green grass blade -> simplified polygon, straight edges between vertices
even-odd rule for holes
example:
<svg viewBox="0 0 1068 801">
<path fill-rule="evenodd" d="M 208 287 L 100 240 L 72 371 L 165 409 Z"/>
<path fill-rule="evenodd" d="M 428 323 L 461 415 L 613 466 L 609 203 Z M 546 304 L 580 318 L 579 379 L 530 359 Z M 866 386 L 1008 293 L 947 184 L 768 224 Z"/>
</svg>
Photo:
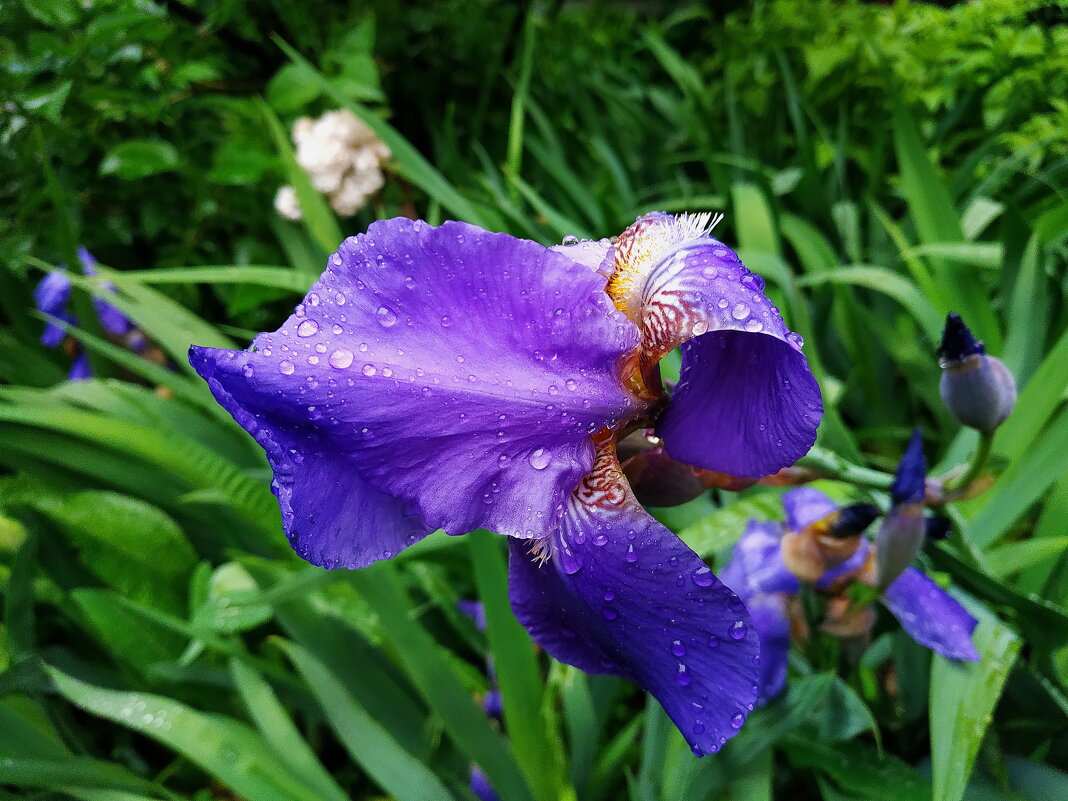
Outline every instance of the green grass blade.
<svg viewBox="0 0 1068 801">
<path fill-rule="evenodd" d="M 371 605 L 380 617 L 384 631 L 399 655 L 402 665 L 426 702 L 441 718 L 449 735 L 468 756 L 485 771 L 495 789 L 504 801 L 532 801 L 532 795 L 508 744 L 491 727 L 485 715 L 466 691 L 456 673 L 426 629 L 414 622 L 409 616 L 411 605 L 402 587 L 395 569 L 387 563 L 380 563 L 373 568 L 354 573 L 350 578 L 357 590 Z"/>
<path fill-rule="evenodd" d="M 475 532 L 468 537 L 476 582 L 486 615 L 487 634 L 494 661 L 503 703 L 505 722 L 518 760 L 538 801 L 555 801 L 563 796 L 563 757 L 554 744 L 560 741 L 549 737 L 546 718 L 540 713 L 544 705 L 543 685 L 531 640 L 512 612 L 508 598 L 507 569 L 500 550 L 501 538 L 488 532 Z"/>
<path fill-rule="evenodd" d="M 1020 641 L 1012 631 L 991 614 L 982 612 L 973 640 L 982 658 L 980 663 L 956 662 L 935 655 L 932 662 L 930 692 L 930 732 L 931 738 L 933 801 L 959 801 L 963 798 L 970 774 L 996 705 L 1021 645 Z"/>
<path fill-rule="evenodd" d="M 281 646 L 296 667 L 319 702 L 324 714 L 347 751 L 361 766 L 374 781 L 398 801 L 454 801 L 454 797 L 430 770 L 400 746 L 392 736 L 353 697 L 326 666 L 305 649 L 295 643 L 282 641 Z"/>
<path fill-rule="evenodd" d="M 295 776 L 312 788 L 323 801 L 347 801 L 347 796 L 321 764 L 311 747 L 297 729 L 268 682 L 258 672 L 241 660 L 231 659 L 230 672 L 245 704 L 248 713 L 267 742 L 271 744 L 279 758 L 291 769 Z"/>
</svg>

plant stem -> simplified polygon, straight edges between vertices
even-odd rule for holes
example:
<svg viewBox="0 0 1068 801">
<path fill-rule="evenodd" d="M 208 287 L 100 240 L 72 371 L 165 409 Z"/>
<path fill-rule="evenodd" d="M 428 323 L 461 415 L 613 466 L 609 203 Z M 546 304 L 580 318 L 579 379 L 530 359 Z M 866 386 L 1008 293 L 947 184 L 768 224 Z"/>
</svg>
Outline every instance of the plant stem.
<svg viewBox="0 0 1068 801">
<path fill-rule="evenodd" d="M 863 487 L 881 490 L 888 490 L 894 481 L 893 475 L 854 464 L 826 449 L 815 447 L 795 464 L 800 467 L 811 469 L 825 476 Z"/>
<path fill-rule="evenodd" d="M 980 438 L 976 453 L 967 471 L 947 488 L 958 491 L 965 491 L 974 480 L 979 477 L 987 462 L 991 453 L 993 438 L 993 432 L 982 432 Z"/>
</svg>

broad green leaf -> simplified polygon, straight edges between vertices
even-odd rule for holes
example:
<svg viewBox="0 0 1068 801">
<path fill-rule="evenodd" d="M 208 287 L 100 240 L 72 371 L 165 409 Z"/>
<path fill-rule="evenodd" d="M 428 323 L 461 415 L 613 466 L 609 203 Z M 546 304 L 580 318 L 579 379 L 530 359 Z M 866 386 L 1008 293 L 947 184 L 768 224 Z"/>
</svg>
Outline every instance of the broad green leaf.
<svg viewBox="0 0 1068 801">
<path fill-rule="evenodd" d="M 134 140 L 122 143 L 111 149 L 104 157 L 100 164 L 99 171 L 101 175 L 114 175 L 125 180 L 133 180 L 179 169 L 180 159 L 177 149 L 170 143 L 159 140 Z"/>
<path fill-rule="evenodd" d="M 1021 645 L 1019 638 L 992 614 L 982 611 L 979 615 L 979 625 L 972 636 L 982 661 L 975 663 L 954 661 L 935 655 L 932 662 L 930 693 L 930 729 L 931 741 L 933 801 L 960 801 L 964 796 L 966 786 L 982 741 L 1003 688 Z"/>
<path fill-rule="evenodd" d="M 84 710 L 139 732 L 176 751 L 198 765 L 234 792 L 251 801 L 317 801 L 322 797 L 292 773 L 261 737 L 246 725 L 228 717 L 200 712 L 166 697 L 144 693 L 112 690 L 88 684 L 53 667 L 45 667 L 57 690 L 72 703 Z"/>
<path fill-rule="evenodd" d="M 899 759 L 888 755 L 881 757 L 867 747 L 856 744 L 844 749 L 796 734 L 792 734 L 783 739 L 783 748 L 789 761 L 798 767 L 806 767 L 824 774 L 843 790 L 858 794 L 864 798 L 878 798 L 890 801 L 931 801 L 931 784 L 910 766 Z"/>
</svg>

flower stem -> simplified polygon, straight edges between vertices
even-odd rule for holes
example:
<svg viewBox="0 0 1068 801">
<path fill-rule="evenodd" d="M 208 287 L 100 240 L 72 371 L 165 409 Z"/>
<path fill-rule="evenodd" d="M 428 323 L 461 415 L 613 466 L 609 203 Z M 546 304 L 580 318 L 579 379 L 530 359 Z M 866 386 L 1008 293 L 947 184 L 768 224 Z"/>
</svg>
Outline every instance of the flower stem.
<svg viewBox="0 0 1068 801">
<path fill-rule="evenodd" d="M 811 469 L 824 477 L 835 479 L 863 487 L 880 490 L 888 490 L 893 483 L 894 477 L 890 474 L 853 464 L 831 451 L 815 446 L 795 464 L 800 467 Z"/>
<path fill-rule="evenodd" d="M 977 479 L 986 465 L 992 450 L 993 432 L 982 432 L 980 438 L 976 453 L 966 472 L 948 488 L 960 492 L 966 491 L 972 482 Z"/>
</svg>

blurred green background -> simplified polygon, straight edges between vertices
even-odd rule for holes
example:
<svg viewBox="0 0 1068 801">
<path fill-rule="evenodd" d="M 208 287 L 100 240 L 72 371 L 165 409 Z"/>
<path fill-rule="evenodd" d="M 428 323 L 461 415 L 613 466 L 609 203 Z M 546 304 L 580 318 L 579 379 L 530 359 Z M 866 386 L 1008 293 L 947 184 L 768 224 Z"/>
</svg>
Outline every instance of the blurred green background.
<svg viewBox="0 0 1068 801">
<path fill-rule="evenodd" d="M 1068 270 L 1068 8 L 1063 3 L 985 0 L 949 5 L 778 0 L 705 6 L 660 3 L 326 2 L 6 0 L 0 17 L 0 799 L 320 801 L 324 799 L 470 800 L 469 766 L 481 765 L 503 801 L 858 799 L 1060 801 L 1068 797 Z M 966 669 L 932 656 L 884 621 L 859 664 L 824 636 L 793 654 L 788 694 L 756 713 L 720 754 L 697 761 L 656 703 L 622 680 L 589 676 L 539 655 L 507 611 L 502 543 L 488 535 L 429 538 L 390 563 L 348 574 L 304 565 L 286 546 L 262 453 L 213 401 L 184 359 L 189 343 L 238 347 L 286 317 L 342 238 L 383 217 L 458 219 L 552 244 L 566 235 L 610 237 L 648 210 L 724 210 L 717 236 L 738 249 L 805 343 L 827 404 L 818 453 L 891 470 L 913 426 L 922 425 L 934 474 L 965 462 L 977 443 L 941 407 L 935 351 L 944 314 L 955 310 L 1018 377 L 1020 402 L 994 440 L 994 485 L 978 498 L 948 507 L 955 533 L 923 558 L 968 594 L 984 662 Z M 349 108 L 391 148 L 383 187 L 355 217 L 338 219 L 296 163 L 288 131 L 296 118 Z M 107 266 L 114 301 L 154 343 L 148 360 L 108 338 L 89 309 L 101 282 L 72 275 L 81 325 L 60 349 L 43 348 L 31 291 L 50 266 L 76 263 L 80 244 Z M 714 492 L 660 516 L 703 556 L 721 565 L 748 518 L 778 515 L 778 489 L 757 487 L 742 493 Z M 507 705 L 503 732 L 482 714 L 486 655 L 495 659 Z M 271 204 L 281 184 L 296 186 L 304 221 L 282 220 Z M 479 597 L 491 614 L 485 635 L 455 605 Z M 77 350 L 88 354 L 95 379 L 64 382 Z"/>
</svg>

